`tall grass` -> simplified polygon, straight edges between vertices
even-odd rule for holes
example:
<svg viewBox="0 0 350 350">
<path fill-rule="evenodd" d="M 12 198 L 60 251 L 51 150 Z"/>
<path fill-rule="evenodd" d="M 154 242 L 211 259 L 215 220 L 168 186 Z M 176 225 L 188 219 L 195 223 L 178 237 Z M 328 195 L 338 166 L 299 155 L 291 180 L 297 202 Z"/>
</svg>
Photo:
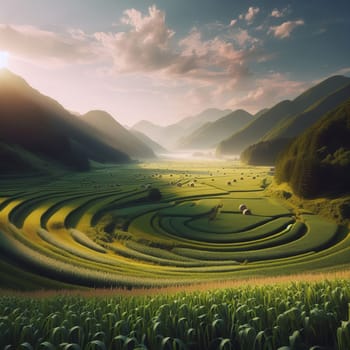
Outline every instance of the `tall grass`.
<svg viewBox="0 0 350 350">
<path fill-rule="evenodd" d="M 348 350 L 350 333 L 348 305 L 350 301 L 350 285 L 349 280 L 338 280 L 315 282 L 297 282 L 269 285 L 252 285 L 206 291 L 180 292 L 173 294 L 142 296 L 110 295 L 98 297 L 84 297 L 77 295 L 60 295 L 46 297 L 0 296 L 0 345 L 2 349 L 13 347 L 23 349 L 148 349 L 152 350 L 175 349 L 192 349 L 196 350 L 217 349 L 263 350 L 294 349 L 323 349 Z"/>
</svg>

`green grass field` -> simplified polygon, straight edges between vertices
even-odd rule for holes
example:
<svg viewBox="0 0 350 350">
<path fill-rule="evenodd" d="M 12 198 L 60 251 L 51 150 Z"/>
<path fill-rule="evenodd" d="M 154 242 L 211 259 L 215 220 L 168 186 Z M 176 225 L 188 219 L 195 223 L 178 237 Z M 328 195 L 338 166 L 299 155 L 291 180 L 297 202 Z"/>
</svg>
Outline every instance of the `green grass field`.
<svg viewBox="0 0 350 350">
<path fill-rule="evenodd" d="M 3 263 L 14 266 L 17 272 L 16 277 L 6 268 L 0 270 L 0 276 L 3 288 L 17 288 L 21 289 L 48 288 L 52 285 L 65 287 L 157 287 L 244 278 L 258 276 L 272 276 L 347 267 L 350 259 L 348 230 L 311 213 L 298 215 L 275 199 L 265 194 L 262 184 L 272 181 L 267 167 L 246 167 L 232 161 L 204 162 L 179 162 L 167 162 L 145 163 L 99 168 L 87 173 L 76 173 L 54 178 L 30 178 L 30 187 L 23 178 L 0 179 L 0 233 L 2 242 L 0 252 Z M 28 273 L 40 276 L 35 286 L 23 279 Z M 158 188 L 162 196 L 159 200 L 149 196 L 150 189 Z M 249 208 L 251 215 L 243 215 L 239 208 L 242 203 Z"/>
<path fill-rule="evenodd" d="M 348 306 L 350 299 L 349 278 L 332 278 L 350 267 L 350 237 L 348 229 L 305 210 L 296 211 L 266 193 L 262 187 L 272 179 L 267 167 L 244 167 L 237 163 L 220 161 L 211 163 L 159 162 L 98 168 L 88 173 L 78 173 L 52 178 L 0 179 L 0 275 L 2 294 L 0 298 L 0 349 L 15 349 L 110 350 L 116 349 L 183 350 L 228 349 L 245 350 L 348 350 L 350 346 L 350 328 Z M 33 298 L 22 294 L 10 297 L 13 291 L 44 290 L 56 290 L 54 297 L 41 297 L 42 292 L 37 292 Z M 250 215 L 244 215 L 239 207 L 243 204 L 250 209 Z M 161 198 L 151 196 L 152 189 L 160 190 Z M 299 282 L 285 283 L 300 274 Z M 312 282 L 315 273 L 322 273 L 317 282 Z M 89 292 L 89 299 L 80 295 Z"/>
</svg>

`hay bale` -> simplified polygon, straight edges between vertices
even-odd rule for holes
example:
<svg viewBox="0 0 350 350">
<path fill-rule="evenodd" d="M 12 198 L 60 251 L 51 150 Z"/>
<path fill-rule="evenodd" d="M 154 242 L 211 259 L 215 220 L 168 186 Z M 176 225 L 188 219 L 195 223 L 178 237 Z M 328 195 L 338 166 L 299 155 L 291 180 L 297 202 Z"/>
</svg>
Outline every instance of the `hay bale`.
<svg viewBox="0 0 350 350">
<path fill-rule="evenodd" d="M 240 204 L 239 207 L 239 211 L 242 212 L 246 209 L 247 209 L 247 206 L 244 204 Z"/>
</svg>

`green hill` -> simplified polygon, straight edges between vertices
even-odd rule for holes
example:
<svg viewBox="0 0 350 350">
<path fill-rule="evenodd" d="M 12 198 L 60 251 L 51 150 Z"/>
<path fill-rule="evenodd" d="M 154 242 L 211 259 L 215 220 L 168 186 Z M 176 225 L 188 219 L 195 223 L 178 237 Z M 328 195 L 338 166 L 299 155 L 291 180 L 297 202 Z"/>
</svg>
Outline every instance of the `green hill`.
<svg viewBox="0 0 350 350">
<path fill-rule="evenodd" d="M 239 154 L 242 150 L 248 146 L 253 144 L 260 140 L 265 134 L 267 132 L 282 119 L 294 113 L 294 107 L 291 101 L 286 100 L 281 102 L 270 109 L 266 113 L 262 114 L 259 118 L 254 120 L 248 125 L 244 128 L 218 144 L 217 151 L 218 155 L 229 154 Z"/>
<path fill-rule="evenodd" d="M 264 108 L 260 110 L 254 114 L 254 118 L 256 119 L 260 117 L 262 115 L 266 113 L 269 109 L 268 108 Z"/>
<path fill-rule="evenodd" d="M 277 162 L 276 167 L 276 178 L 278 182 L 286 182 L 290 184 L 294 192 L 301 197 L 308 198 L 324 196 L 333 196 L 350 192 L 350 184 L 348 177 L 350 170 L 350 98 L 348 100 L 326 115 L 293 141 L 291 145 L 282 153 Z"/>
<path fill-rule="evenodd" d="M 322 98 L 309 108 L 301 113 L 294 116 L 285 120 L 283 124 L 276 127 L 272 129 L 269 133 L 265 135 L 264 140 L 269 140 L 279 138 L 290 138 L 295 137 L 312 125 L 326 113 L 332 110 L 342 103 L 346 101 L 350 96 L 350 80 L 349 84 Z"/>
<path fill-rule="evenodd" d="M 82 119 L 93 127 L 105 136 L 105 141 L 111 146 L 117 149 L 121 150 L 128 155 L 133 158 L 155 158 L 155 154 L 151 148 L 135 136 L 115 120 L 111 115 L 104 111 L 98 110 L 94 110 L 89 112 L 82 116 Z"/>
<path fill-rule="evenodd" d="M 296 136 L 300 134 L 318 120 L 325 114 L 338 106 L 350 97 L 350 84 L 344 87 L 339 89 L 333 93 L 324 97 L 312 106 L 303 112 L 287 119 L 278 125 L 265 135 L 264 139 L 256 144 L 250 146 L 242 152 L 241 159 L 247 163 L 252 165 L 254 164 L 267 165 L 274 164 L 277 158 L 278 154 L 282 152 L 286 145 Z"/>
<path fill-rule="evenodd" d="M 95 130 L 76 116 L 70 113 L 54 100 L 40 93 L 31 87 L 21 78 L 4 69 L 0 73 L 0 142 L 9 147 L 16 146 L 15 153 L 19 154 L 22 150 L 35 156 L 47 162 L 53 162 L 67 168 L 75 170 L 89 170 L 89 160 L 100 162 L 124 162 L 129 160 L 129 156 L 106 143 L 101 136 L 96 134 Z"/>
<path fill-rule="evenodd" d="M 0 157 L 1 171 L 1 175 L 13 174 L 27 172 L 41 172 L 45 173 L 49 170 L 48 168 L 48 164 L 43 160 L 31 153 L 26 151 L 15 145 L 11 146 L 6 144 L 0 143 Z"/>
<path fill-rule="evenodd" d="M 238 154 L 247 147 L 260 141 L 274 128 L 280 128 L 286 120 L 295 116 L 301 114 L 327 96 L 342 88 L 350 83 L 350 78 L 342 76 L 334 76 L 327 79 L 301 94 L 292 101 L 283 101 L 273 107 L 252 122 L 246 127 L 220 143 L 217 149 L 217 154 Z"/>
<path fill-rule="evenodd" d="M 219 142 L 223 140 L 229 136 L 234 132 L 239 130 L 245 126 L 253 120 L 253 116 L 249 113 L 243 110 L 237 110 L 213 122 L 209 122 L 205 124 L 201 127 L 189 135 L 182 138 L 178 141 L 178 147 L 184 149 L 199 149 L 212 148 L 216 146 Z"/>
<path fill-rule="evenodd" d="M 278 138 L 274 139 L 265 141 L 260 141 L 259 143 L 251 145 L 248 147 L 241 153 L 240 158 L 242 161 L 250 165 L 274 165 L 278 156 L 282 151 L 292 140 L 288 138 Z"/>
</svg>

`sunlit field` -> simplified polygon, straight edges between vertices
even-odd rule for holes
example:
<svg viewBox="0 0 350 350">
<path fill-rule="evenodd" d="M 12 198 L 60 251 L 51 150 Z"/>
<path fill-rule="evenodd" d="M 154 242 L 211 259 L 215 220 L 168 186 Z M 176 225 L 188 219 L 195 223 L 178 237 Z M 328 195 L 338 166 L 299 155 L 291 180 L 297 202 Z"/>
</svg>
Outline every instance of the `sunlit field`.
<svg viewBox="0 0 350 350">
<path fill-rule="evenodd" d="M 128 288 L 176 286 L 196 283 L 232 280 L 341 269 L 347 267 L 350 256 L 348 230 L 307 211 L 295 213 L 276 199 L 267 196 L 264 190 L 272 180 L 272 170 L 266 167 L 245 167 L 234 161 L 206 162 L 197 161 L 185 162 L 161 162 L 102 167 L 88 173 L 72 174 L 54 178 L 29 177 L 1 178 L 1 278 L 3 287 L 23 289 L 92 287 L 96 288 L 117 287 Z"/>
<path fill-rule="evenodd" d="M 274 173 L 272 168 L 243 166 L 237 161 L 203 161 L 197 160 L 177 161 L 171 160 L 99 167 L 87 173 L 73 173 L 52 177 L 29 176 L 19 177 L 3 176 L 1 180 L 0 220 L 1 228 L 1 285 L 4 289 L 0 298 L 0 347 L 6 349 L 236 349 L 244 350 L 262 349 L 349 349 L 348 304 L 350 297 L 348 279 L 348 264 L 350 255 L 348 229 L 299 208 L 297 212 L 285 203 L 266 194 Z M 20 291 L 33 291 L 22 295 Z"/>
</svg>

